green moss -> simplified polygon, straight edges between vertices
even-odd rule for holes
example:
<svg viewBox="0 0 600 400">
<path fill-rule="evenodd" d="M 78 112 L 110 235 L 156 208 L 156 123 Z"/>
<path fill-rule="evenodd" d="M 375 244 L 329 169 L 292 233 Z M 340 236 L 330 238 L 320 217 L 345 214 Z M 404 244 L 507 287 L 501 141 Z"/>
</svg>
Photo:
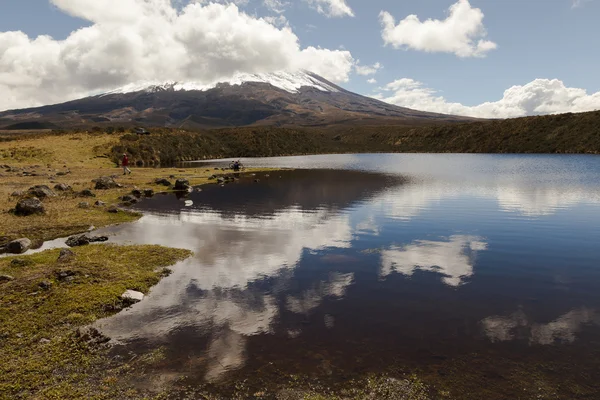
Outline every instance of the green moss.
<svg viewBox="0 0 600 400">
<path fill-rule="evenodd" d="M 112 388 L 111 373 L 121 372 L 127 365 L 107 367 L 104 351 L 77 338 L 75 333 L 77 328 L 112 314 L 122 307 L 120 296 L 125 290 L 130 289 L 146 292 L 161 279 L 164 268 L 190 255 L 190 251 L 152 246 L 131 246 L 95 245 L 76 249 L 74 259 L 66 263 L 57 263 L 58 249 L 13 259 L 27 260 L 27 266 L 7 258 L 0 260 L 0 273 L 15 277 L 13 281 L 2 284 L 0 292 L 0 399 L 40 398 L 44 399 L 93 398 L 113 398 L 118 387 Z M 70 278 L 60 280 L 59 272 L 67 272 Z M 150 360 L 158 360 L 160 353 L 148 356 Z"/>
</svg>

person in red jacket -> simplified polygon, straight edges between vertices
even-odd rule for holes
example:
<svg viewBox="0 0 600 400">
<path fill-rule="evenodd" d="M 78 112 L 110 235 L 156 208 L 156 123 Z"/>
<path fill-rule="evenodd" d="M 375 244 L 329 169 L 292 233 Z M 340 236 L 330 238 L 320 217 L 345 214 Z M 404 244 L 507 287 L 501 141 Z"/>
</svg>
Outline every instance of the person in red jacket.
<svg viewBox="0 0 600 400">
<path fill-rule="evenodd" d="M 122 163 L 123 171 L 124 171 L 123 175 L 130 174 L 131 174 L 131 170 L 128 168 L 129 162 L 128 156 L 125 152 L 123 155 Z"/>
</svg>

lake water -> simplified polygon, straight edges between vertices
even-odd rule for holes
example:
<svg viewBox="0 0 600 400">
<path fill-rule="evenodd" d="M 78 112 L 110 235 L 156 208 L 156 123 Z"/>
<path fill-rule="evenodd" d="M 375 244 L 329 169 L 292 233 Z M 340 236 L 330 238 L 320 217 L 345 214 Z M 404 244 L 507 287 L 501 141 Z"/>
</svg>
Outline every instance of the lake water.
<svg viewBox="0 0 600 400">
<path fill-rule="evenodd" d="M 458 399 L 600 399 L 600 156 L 460 155 L 335 155 L 243 160 L 246 165 L 297 168 L 249 176 L 227 186 L 209 185 L 185 197 L 161 194 L 136 206 L 146 214 L 139 222 L 99 231 L 110 234 L 113 242 L 158 244 L 194 250 L 194 257 L 176 266 L 173 274 L 157 285 L 143 302 L 97 325 L 120 344 L 114 351 L 140 354 L 162 347 L 166 358 L 148 373 L 153 382 L 204 385 L 226 393 L 239 381 L 256 390 L 301 376 L 332 386 L 373 373 L 400 377 L 415 374 L 435 389 Z"/>
</svg>

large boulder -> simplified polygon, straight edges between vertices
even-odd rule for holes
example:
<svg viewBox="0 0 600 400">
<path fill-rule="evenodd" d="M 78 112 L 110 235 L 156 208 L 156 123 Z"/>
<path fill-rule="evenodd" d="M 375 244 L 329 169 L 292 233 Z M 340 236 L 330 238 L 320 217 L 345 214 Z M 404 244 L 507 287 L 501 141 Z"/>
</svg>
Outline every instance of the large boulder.
<svg viewBox="0 0 600 400">
<path fill-rule="evenodd" d="M 132 290 L 128 290 L 122 294 L 121 297 L 124 303 L 129 304 L 133 304 L 142 301 L 144 297 L 144 294 L 140 292 Z"/>
<path fill-rule="evenodd" d="M 29 194 L 35 197 L 42 199 L 49 197 L 55 197 L 56 195 L 48 186 L 44 185 L 38 185 L 30 188 L 28 191 Z"/>
<path fill-rule="evenodd" d="M 15 210 L 15 215 L 26 216 L 37 214 L 45 214 L 45 209 L 41 201 L 38 198 L 34 197 L 32 198 L 22 199 L 18 201 Z"/>
<path fill-rule="evenodd" d="M 191 188 L 188 180 L 182 179 L 177 179 L 175 185 L 174 190 L 181 191 L 187 191 Z"/>
<path fill-rule="evenodd" d="M 95 180 L 95 189 L 98 190 L 102 190 L 118 188 L 122 187 L 123 186 L 119 184 L 111 177 L 101 177 Z"/>
<path fill-rule="evenodd" d="M 7 249 L 9 253 L 16 254 L 21 254 L 29 250 L 32 244 L 31 240 L 26 238 L 21 238 L 23 239 L 18 239 L 13 241 L 8 244 Z"/>
</svg>

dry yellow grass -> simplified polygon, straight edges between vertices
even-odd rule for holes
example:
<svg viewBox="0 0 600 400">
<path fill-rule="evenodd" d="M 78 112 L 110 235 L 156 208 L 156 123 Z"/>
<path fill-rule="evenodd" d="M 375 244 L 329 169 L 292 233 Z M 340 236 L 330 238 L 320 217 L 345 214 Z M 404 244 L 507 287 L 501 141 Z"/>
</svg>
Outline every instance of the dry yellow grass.
<svg viewBox="0 0 600 400">
<path fill-rule="evenodd" d="M 0 165 L 25 168 L 29 171 L 34 171 L 38 176 L 25 176 L 20 172 L 10 172 L 0 171 L 0 238 L 5 240 L 26 237 L 35 240 L 48 240 L 84 231 L 91 226 L 98 227 L 132 221 L 140 217 L 137 213 L 120 212 L 116 214 L 107 213 L 106 207 L 93 207 L 95 200 L 104 201 L 108 206 L 119 203 L 119 197 L 129 193 L 135 188 L 143 189 L 150 188 L 158 192 L 167 189 L 152 182 L 157 178 L 166 178 L 173 182 L 180 178 L 189 180 L 192 185 L 207 183 L 209 177 L 215 171 L 202 169 L 159 168 L 132 168 L 132 175 L 122 176 L 122 170 L 109 160 L 107 156 L 112 146 L 119 142 L 119 135 L 94 134 L 70 134 L 58 135 L 45 134 L 13 141 L 0 143 Z M 46 185 L 53 188 L 56 183 L 64 183 L 71 186 L 76 193 L 88 188 L 96 194 L 97 198 L 84 198 L 68 193 L 43 200 L 47 214 L 27 217 L 16 216 L 9 212 L 16 205 L 18 198 L 10 195 L 17 191 L 24 191 L 35 185 Z M 124 188 L 107 190 L 93 190 L 94 184 L 92 180 L 102 176 L 117 175 L 116 181 L 122 184 Z M 85 209 L 79 208 L 80 202 L 88 202 L 92 207 Z M 70 171 L 67 175 L 57 176 L 61 172 Z"/>
</svg>

